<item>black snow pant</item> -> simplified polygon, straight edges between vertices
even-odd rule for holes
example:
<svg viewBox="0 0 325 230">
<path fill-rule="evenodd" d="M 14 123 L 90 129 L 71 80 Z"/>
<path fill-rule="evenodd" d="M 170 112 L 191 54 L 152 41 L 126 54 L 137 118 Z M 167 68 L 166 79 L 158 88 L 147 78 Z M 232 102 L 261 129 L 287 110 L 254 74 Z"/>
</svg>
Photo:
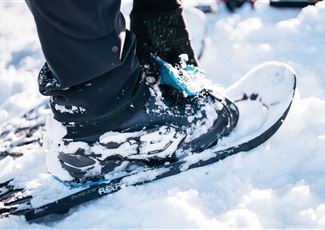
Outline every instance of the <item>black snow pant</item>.
<svg viewBox="0 0 325 230">
<path fill-rule="evenodd" d="M 65 124 L 68 128 L 67 138 L 88 140 L 108 130 L 114 130 L 135 113 L 136 108 L 143 105 L 147 100 L 149 93 L 143 82 L 135 52 L 136 42 L 134 34 L 126 30 L 124 18 L 120 11 L 121 0 L 26 0 L 35 20 L 43 52 L 47 63 L 43 68 L 38 79 L 40 91 L 43 95 L 51 96 L 50 103 L 55 119 Z M 175 0 L 134 0 L 133 10 L 140 12 L 149 12 L 163 10 L 168 10 L 179 7 Z"/>
</svg>

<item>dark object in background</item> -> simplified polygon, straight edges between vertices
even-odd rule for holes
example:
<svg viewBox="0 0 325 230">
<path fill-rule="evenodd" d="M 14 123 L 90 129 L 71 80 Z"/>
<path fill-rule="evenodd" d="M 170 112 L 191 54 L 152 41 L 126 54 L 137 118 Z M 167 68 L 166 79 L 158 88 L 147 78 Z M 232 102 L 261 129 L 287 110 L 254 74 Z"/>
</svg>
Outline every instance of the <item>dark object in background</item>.
<svg viewBox="0 0 325 230">
<path fill-rule="evenodd" d="M 226 5 L 227 9 L 231 12 L 233 12 L 238 8 L 240 8 L 243 4 L 247 2 L 251 4 L 252 8 L 253 7 L 255 2 L 257 1 L 255 0 L 223 0 L 223 1 Z"/>
<path fill-rule="evenodd" d="M 270 5 L 274 7 L 283 7 L 297 8 L 301 8 L 305 7 L 309 5 L 314 5 L 321 0 L 270 0 Z"/>
<path fill-rule="evenodd" d="M 200 10 L 204 13 L 208 14 L 209 13 L 214 14 L 212 13 L 217 13 L 218 11 L 218 6 L 216 2 L 204 2 L 200 3 L 196 6 L 195 7 Z"/>
</svg>

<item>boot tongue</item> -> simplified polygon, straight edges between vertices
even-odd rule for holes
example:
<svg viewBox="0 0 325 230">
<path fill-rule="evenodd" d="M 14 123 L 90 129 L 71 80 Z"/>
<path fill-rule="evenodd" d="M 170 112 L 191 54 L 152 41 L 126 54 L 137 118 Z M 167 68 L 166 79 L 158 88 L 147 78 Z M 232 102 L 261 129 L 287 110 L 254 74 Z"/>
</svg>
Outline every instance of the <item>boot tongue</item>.
<svg viewBox="0 0 325 230">
<path fill-rule="evenodd" d="M 186 55 L 181 55 L 181 66 L 173 66 L 157 56 L 155 58 L 158 64 L 160 75 L 160 84 L 167 85 L 179 91 L 183 92 L 185 96 L 189 96 L 191 97 L 195 96 L 202 91 L 205 87 L 205 80 L 206 82 L 205 72 L 199 68 L 195 66 L 186 64 L 186 59 L 182 59 Z"/>
</svg>

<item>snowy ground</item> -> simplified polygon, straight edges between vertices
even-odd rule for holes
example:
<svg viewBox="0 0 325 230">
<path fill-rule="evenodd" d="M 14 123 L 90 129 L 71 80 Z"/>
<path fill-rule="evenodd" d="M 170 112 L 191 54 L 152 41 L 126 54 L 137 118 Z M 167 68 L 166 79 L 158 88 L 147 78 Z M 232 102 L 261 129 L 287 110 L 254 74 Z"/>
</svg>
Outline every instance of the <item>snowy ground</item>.
<svg viewBox="0 0 325 230">
<path fill-rule="evenodd" d="M 236 14 L 231 15 L 221 10 L 220 14 L 208 17 L 209 31 L 206 50 L 201 65 L 215 81 L 226 87 L 255 65 L 265 61 L 273 60 L 282 61 L 292 66 L 296 70 L 298 81 L 298 91 L 293 106 L 285 123 L 276 135 L 266 144 L 255 150 L 248 153 L 243 153 L 207 167 L 186 172 L 180 175 L 143 186 L 127 188 L 117 193 L 81 207 L 66 219 L 47 226 L 34 224 L 29 226 L 22 218 L 17 217 L 0 220 L 0 228 L 155 228 L 211 228 L 240 227 L 251 228 L 255 227 L 282 228 L 296 227 L 307 228 L 325 228 L 325 70 L 325 1 L 301 11 L 295 10 L 282 10 L 270 8 L 264 3 L 258 3 L 255 11 L 246 6 Z M 23 1 L 0 2 L 0 123 L 32 106 L 39 100 L 36 85 L 36 74 L 43 61 L 31 15 Z M 200 31 L 202 20 L 191 20 L 190 26 L 194 35 Z M 7 165 L 0 164 L 5 169 L 12 168 L 16 162 L 7 159 Z M 28 165 L 21 166 L 17 163 L 16 167 L 28 168 Z M 29 162 L 31 167 L 38 163 Z M 127 12 L 128 6 L 123 5 Z"/>
</svg>

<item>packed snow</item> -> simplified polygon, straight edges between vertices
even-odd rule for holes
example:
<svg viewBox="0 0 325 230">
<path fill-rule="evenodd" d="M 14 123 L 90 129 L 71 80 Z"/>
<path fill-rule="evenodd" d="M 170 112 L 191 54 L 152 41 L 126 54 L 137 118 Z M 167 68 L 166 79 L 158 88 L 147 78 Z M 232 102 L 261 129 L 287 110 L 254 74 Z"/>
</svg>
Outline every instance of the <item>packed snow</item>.
<svg viewBox="0 0 325 230">
<path fill-rule="evenodd" d="M 205 70 L 208 76 L 223 87 L 228 87 L 253 67 L 265 61 L 280 61 L 292 66 L 297 75 L 297 93 L 290 112 L 285 122 L 275 136 L 265 144 L 254 150 L 247 153 L 241 153 L 209 166 L 188 171 L 181 174 L 142 186 L 124 188 L 117 193 L 86 204 L 79 207 L 65 219 L 49 224 L 29 224 L 21 217 L 12 217 L 0 220 L 0 229 L 40 228 L 44 229 L 55 228 L 297 228 L 325 228 L 325 73 L 324 69 L 325 57 L 325 1 L 301 10 L 295 9 L 277 9 L 269 7 L 265 1 L 258 2 L 254 11 L 248 4 L 234 14 L 227 13 L 221 6 L 218 14 L 206 17 L 192 9 L 187 11 L 188 22 L 196 49 L 200 50 L 202 33 L 207 27 L 206 48 L 201 60 L 201 68 Z M 42 100 L 38 93 L 36 82 L 37 73 L 44 61 L 32 17 L 24 1 L 0 2 L 0 123 L 7 121 L 11 117 L 32 107 Z M 16 160 L 8 157 L 0 161 L 0 183 L 14 175 L 27 174 L 34 175 L 40 170 L 45 170 L 45 157 L 42 151 L 29 150 L 24 157 Z M 36 180 L 29 184 L 43 190 L 52 185 L 58 191 L 65 189 L 59 182 L 40 186 Z M 129 12 L 131 3 L 126 1 L 123 5 L 123 12 Z M 49 174 L 43 174 L 44 181 L 51 181 Z M 209 158 L 209 151 L 204 153 Z"/>
</svg>

